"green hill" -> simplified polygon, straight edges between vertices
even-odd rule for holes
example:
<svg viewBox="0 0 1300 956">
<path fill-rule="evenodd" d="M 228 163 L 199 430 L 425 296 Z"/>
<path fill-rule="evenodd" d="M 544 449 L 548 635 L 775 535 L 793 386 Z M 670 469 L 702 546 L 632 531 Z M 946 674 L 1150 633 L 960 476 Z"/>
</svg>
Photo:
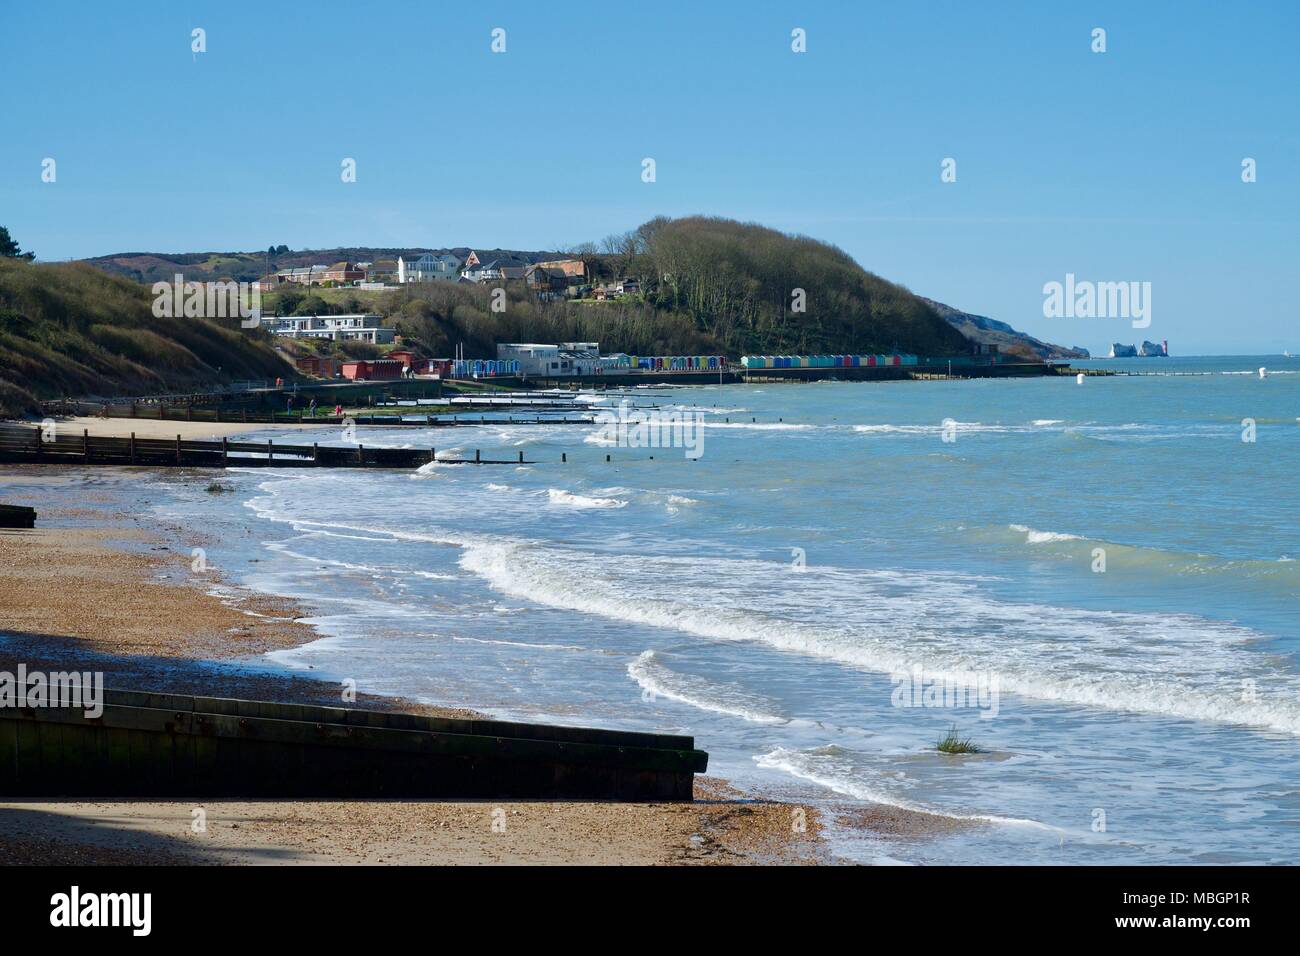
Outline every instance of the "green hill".
<svg viewBox="0 0 1300 956">
<path fill-rule="evenodd" d="M 392 291 L 296 290 L 268 296 L 264 306 L 297 312 L 379 311 L 410 342 L 432 355 L 448 356 L 461 344 L 468 356 L 493 356 L 496 343 L 510 341 L 599 341 L 604 350 L 642 354 L 800 354 L 908 352 L 930 356 L 968 353 L 971 343 L 927 301 L 861 267 L 842 250 L 815 240 L 723 218 L 654 219 L 637 229 L 570 253 L 587 260 L 593 283 L 636 277 L 641 291 L 614 301 L 538 301 L 521 282 L 508 283 L 506 310 L 493 310 L 491 287 L 445 282 L 404 286 Z M 67 396 L 141 394 L 200 387 L 241 378 L 270 378 L 290 371 L 263 332 L 240 329 L 237 322 L 153 317 L 149 288 L 134 279 L 169 279 L 179 270 L 190 280 L 258 275 L 266 266 L 266 253 L 105 256 L 84 264 L 31 264 L 19 259 L 0 259 L 0 412 L 30 410 L 37 399 Z M 378 258 L 376 250 L 355 248 L 317 253 L 281 253 L 281 259 Z M 519 253 L 518 258 L 533 262 L 540 253 Z"/>
<path fill-rule="evenodd" d="M 500 341 L 598 340 L 604 348 L 645 354 L 706 352 L 777 354 L 912 352 L 927 355 L 962 354 L 971 344 L 924 299 L 864 269 L 842 250 L 816 240 L 724 218 L 657 218 L 632 231 L 571 252 L 589 261 L 597 282 L 636 276 L 643 293 L 617 302 L 540 303 L 512 285 L 508 311 L 496 314 L 489 307 L 490 290 L 449 283 L 406 287 L 389 293 L 365 293 L 349 289 L 292 293 L 286 312 L 372 310 L 397 319 L 399 329 L 441 356 L 462 342 L 470 355 L 491 356 Z M 276 267 L 388 258 L 414 250 L 352 247 L 327 250 L 268 253 L 119 254 L 86 261 L 103 270 L 140 281 L 170 280 L 178 270 L 188 279 L 249 278 Z M 500 255 L 527 262 L 560 257 L 565 253 L 478 251 L 485 262 Z M 795 290 L 803 290 L 803 311 L 796 311 Z M 268 310 L 277 307 L 280 296 L 266 298 Z M 463 256 L 469 249 L 449 250 Z"/>
<path fill-rule="evenodd" d="M 589 263 L 596 283 L 624 277 L 637 277 L 642 292 L 611 302 L 537 302 L 518 284 L 508 285 L 508 305 L 502 313 L 489 309 L 490 289 L 449 283 L 409 286 L 368 299 L 365 305 L 391 318 L 400 332 L 435 355 L 448 355 L 460 343 L 469 355 L 492 355 L 498 341 L 599 341 L 604 350 L 642 354 L 802 354 L 908 352 L 926 355 L 967 354 L 971 343 L 926 302 L 904 288 L 865 271 L 844 252 L 825 243 L 731 220 L 694 217 L 654 220 L 633 231 L 576 253 Z M 311 305 L 341 307 L 324 295 Z M 347 290 L 334 290 L 344 300 L 357 298 Z"/>
<path fill-rule="evenodd" d="M 930 306 L 908 290 L 868 272 L 840 248 L 806 237 L 789 235 L 757 225 L 716 218 L 692 217 L 679 219 L 657 218 L 624 237 L 615 258 L 625 258 L 628 270 L 640 277 L 646 300 L 658 309 L 688 317 L 697 328 L 723 344 L 730 353 L 799 354 L 906 352 L 929 355 L 959 354 L 969 351 L 969 343 Z M 795 310 L 801 290 L 803 311 Z"/>
<path fill-rule="evenodd" d="M 240 379 L 265 378 L 289 374 L 290 369 L 273 349 L 265 333 L 238 328 L 238 321 L 154 317 L 150 289 L 131 281 L 113 277 L 84 264 L 31 264 L 19 259 L 0 258 L 0 414 L 12 415 L 34 410 L 36 400 L 68 396 L 140 394 L 198 387 Z"/>
</svg>

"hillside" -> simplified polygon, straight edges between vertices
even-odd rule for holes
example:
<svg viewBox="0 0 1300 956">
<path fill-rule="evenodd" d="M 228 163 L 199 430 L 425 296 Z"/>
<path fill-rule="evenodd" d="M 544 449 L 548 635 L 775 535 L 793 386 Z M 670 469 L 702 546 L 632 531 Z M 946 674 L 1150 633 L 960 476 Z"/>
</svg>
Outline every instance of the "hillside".
<svg viewBox="0 0 1300 956">
<path fill-rule="evenodd" d="M 137 394 L 191 388 L 240 379 L 267 378 L 289 374 L 289 368 L 273 349 L 265 333 L 240 329 L 237 321 L 154 317 L 149 289 L 82 264 L 30 264 L 21 260 L 0 258 L 0 415 L 12 415 L 34 410 L 36 400 L 68 396 Z"/>
<path fill-rule="evenodd" d="M 845 252 L 829 244 L 803 236 L 789 235 L 757 225 L 710 217 L 657 218 L 628 234 L 616 255 L 626 259 L 626 271 L 641 277 L 646 299 L 657 309 L 684 316 L 733 354 L 790 354 L 908 352 L 926 355 L 965 354 L 970 344 L 920 298 L 901 286 L 866 271 Z M 801 291 L 802 311 L 795 308 Z"/>
<path fill-rule="evenodd" d="M 188 281 L 212 281 L 232 278 L 238 281 L 251 281 L 282 269 L 347 262 L 393 260 L 399 256 L 414 257 L 429 251 L 435 254 L 452 253 L 463 259 L 472 251 L 467 247 L 428 249 L 376 247 L 343 247 L 332 249 L 287 251 L 280 253 L 258 252 L 148 253 L 141 252 L 121 253 L 81 260 L 103 271 L 150 285 L 157 281 L 171 281 L 176 273 L 183 273 Z M 499 258 L 512 258 L 531 263 L 557 257 L 559 253 L 518 251 L 495 249 L 477 249 L 484 262 Z"/>
<path fill-rule="evenodd" d="M 440 282 L 382 291 L 295 289 L 266 296 L 265 307 L 300 314 L 367 310 L 383 314 L 406 340 L 431 355 L 448 356 L 460 345 L 468 356 L 492 356 L 499 341 L 599 341 L 604 350 L 644 354 L 785 354 L 909 352 L 927 356 L 967 354 L 973 341 L 994 341 L 1006 350 L 1038 359 L 1066 351 L 1024 335 L 1001 323 L 949 309 L 869 272 L 838 248 L 818 241 L 724 218 L 653 219 L 636 229 L 574 252 L 587 261 L 594 282 L 635 276 L 641 291 L 614 301 L 575 300 L 539 301 L 520 283 L 509 283 L 505 312 L 491 309 L 492 287 Z M 35 399 L 68 395 L 136 394 L 196 387 L 239 378 L 270 378 L 289 370 L 264 333 L 239 329 L 236 322 L 154 318 L 147 284 L 182 272 L 188 280 L 257 277 L 273 267 L 386 258 L 419 250 L 342 248 L 293 253 L 123 254 L 75 264 L 31 264 L 0 259 L 0 410 L 30 409 Z M 480 257 L 509 255 L 529 262 L 563 253 L 479 250 Z M 331 343 L 295 343 L 291 351 L 345 353 Z M 355 345 L 346 354 L 375 352 L 375 347 Z"/>
<path fill-rule="evenodd" d="M 266 307 L 302 314 L 364 310 L 405 317 L 405 331 L 438 355 L 463 342 L 470 354 L 492 355 L 496 341 L 515 339 L 596 339 L 610 348 L 644 353 L 706 351 L 777 353 L 910 351 L 935 355 L 966 352 L 971 342 L 997 345 L 1004 351 L 1031 359 L 1083 357 L 1085 352 L 1045 343 L 996 320 L 964 312 L 912 293 L 864 270 L 843 251 L 815 240 L 724 219 L 693 217 L 675 220 L 660 219 L 574 252 L 477 249 L 484 261 L 503 256 L 532 263 L 576 253 L 589 262 L 596 282 L 637 275 L 645 293 L 629 302 L 544 307 L 512 289 L 510 317 L 490 313 L 483 290 L 437 286 L 376 293 L 345 289 L 267 296 Z M 277 269 L 345 261 L 373 261 L 430 252 L 467 256 L 470 247 L 431 249 L 359 247 L 290 251 L 274 253 L 115 254 L 85 261 L 101 270 L 143 282 L 170 280 L 177 271 L 195 280 L 226 278 L 250 280 Z M 799 287 L 806 292 L 806 312 L 791 311 L 791 291 Z M 936 316 L 963 336 L 953 337 Z"/>
<path fill-rule="evenodd" d="M 1083 348 L 1062 346 L 1045 342 L 1015 329 L 1006 323 L 986 317 L 964 312 L 942 303 L 922 297 L 939 315 L 971 341 L 987 345 L 997 345 L 1000 351 L 1040 361 L 1059 359 L 1085 359 L 1089 357 L 1089 350 Z"/>
<path fill-rule="evenodd" d="M 902 351 L 928 355 L 966 354 L 971 345 L 916 295 L 864 270 L 841 250 L 820 242 L 730 220 L 694 217 L 654 220 L 626 234 L 606 239 L 600 251 L 583 252 L 597 282 L 618 277 L 637 277 L 642 292 L 616 301 L 537 302 L 522 286 L 510 284 L 504 313 L 490 310 L 488 288 L 446 282 L 409 286 L 387 293 L 359 293 L 344 289 L 308 297 L 268 298 L 267 306 L 291 304 L 296 312 L 364 307 L 389 317 L 404 337 L 434 355 L 448 355 L 462 343 L 468 355 L 492 355 L 498 341 L 599 341 L 605 350 L 637 354 L 868 353 Z M 803 290 L 803 311 L 792 310 L 794 291 Z"/>
</svg>

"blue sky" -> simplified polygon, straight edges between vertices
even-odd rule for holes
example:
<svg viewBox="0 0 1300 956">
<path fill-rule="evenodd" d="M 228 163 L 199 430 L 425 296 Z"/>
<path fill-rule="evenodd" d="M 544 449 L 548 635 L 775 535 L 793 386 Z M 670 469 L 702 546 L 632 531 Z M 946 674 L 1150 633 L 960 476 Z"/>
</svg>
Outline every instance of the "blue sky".
<svg viewBox="0 0 1300 956">
<path fill-rule="evenodd" d="M 872 271 L 965 310 L 989 315 L 1051 340 L 1101 349 L 1114 340 L 1168 339 L 1174 354 L 1300 351 L 1295 291 L 1300 258 L 1300 3 L 986 3 L 674 3 L 592 5 L 276 2 L 6 2 L 0 42 L 0 223 L 44 260 L 133 251 L 179 252 L 349 245 L 563 247 L 628 229 L 655 215 L 715 214 L 833 241 Z M 1084 280 L 1152 282 L 1151 327 L 1136 331 L 1123 319 L 1044 318 L 1042 285 L 1069 272 Z M 1257 160 L 1258 182 L 1241 183 L 1242 158 Z M 790 51 L 794 27 L 807 30 L 807 53 Z M 657 182 L 641 182 L 642 158 L 656 159 Z M 206 29 L 207 53 L 190 51 L 194 27 Z M 340 181 L 343 158 L 357 160 L 357 182 Z M 490 32 L 506 29 L 506 53 L 492 54 Z M 957 182 L 939 181 L 946 156 L 957 161 Z M 1106 29 L 1107 52 L 1090 51 L 1094 27 Z M 57 161 L 57 182 L 40 181 L 45 157 Z"/>
</svg>

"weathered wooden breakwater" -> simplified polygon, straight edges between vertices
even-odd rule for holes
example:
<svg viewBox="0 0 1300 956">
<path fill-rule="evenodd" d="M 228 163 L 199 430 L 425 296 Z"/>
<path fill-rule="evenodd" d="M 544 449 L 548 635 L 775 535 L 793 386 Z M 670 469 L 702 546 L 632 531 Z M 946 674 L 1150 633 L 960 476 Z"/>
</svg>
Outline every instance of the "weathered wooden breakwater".
<svg viewBox="0 0 1300 956">
<path fill-rule="evenodd" d="M 34 509 L 29 507 L 0 504 L 0 528 L 13 529 L 31 529 L 35 527 L 36 513 Z"/>
<path fill-rule="evenodd" d="M 44 414 L 66 416 L 87 415 L 98 418 L 110 419 L 230 424 L 263 424 L 316 426 L 345 425 L 387 427 L 460 427 L 472 425 L 575 425 L 592 424 L 591 412 L 577 417 L 545 418 L 538 414 L 531 418 L 514 417 L 490 419 L 483 413 L 488 410 L 503 413 L 511 408 L 527 408 L 536 412 L 553 410 L 549 408 L 538 409 L 531 406 L 511 406 L 506 404 L 456 405 L 452 411 L 420 415 L 418 406 L 410 406 L 411 411 L 402 415 L 386 414 L 335 415 L 318 408 L 316 415 L 303 408 L 290 412 L 211 409 L 161 404 L 148 405 L 114 405 L 90 403 L 46 402 L 42 407 Z M 556 409 L 588 412 L 571 404 Z M 468 412 L 479 412 L 478 419 L 466 418 Z M 381 407 L 396 407 L 391 403 L 381 403 Z"/>
<path fill-rule="evenodd" d="M 693 737 L 480 720 L 452 719 L 354 709 L 106 690 L 101 714 L 89 717 L 82 707 L 0 707 L 0 795 L 66 797 L 570 799 L 691 801 L 694 775 L 707 769 L 708 754 L 695 748 Z"/>
<path fill-rule="evenodd" d="M 435 448 L 394 448 L 367 446 L 360 442 L 353 446 L 301 445 L 266 442 L 239 442 L 226 439 L 207 441 L 182 439 L 156 439 L 91 436 L 84 428 L 81 435 L 58 434 L 53 440 L 46 440 L 40 428 L 0 427 L 0 462 L 84 465 L 137 465 L 159 467 L 240 467 L 417 468 L 436 460 L 440 464 L 528 464 L 521 451 L 516 459 L 485 459 L 477 450 L 473 459 L 437 458 Z"/>
</svg>

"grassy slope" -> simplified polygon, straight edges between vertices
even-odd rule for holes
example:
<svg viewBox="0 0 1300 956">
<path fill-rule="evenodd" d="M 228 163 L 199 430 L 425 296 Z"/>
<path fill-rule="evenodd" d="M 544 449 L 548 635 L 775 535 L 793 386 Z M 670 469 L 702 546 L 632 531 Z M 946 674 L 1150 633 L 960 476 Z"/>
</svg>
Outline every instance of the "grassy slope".
<svg viewBox="0 0 1300 956">
<path fill-rule="evenodd" d="M 272 348 L 264 334 L 240 329 L 236 320 L 222 322 L 197 319 L 154 317 L 149 289 L 82 264 L 35 264 L 0 258 L 0 413 L 11 415 L 32 410 L 37 399 L 67 396 L 133 394 L 202 386 L 243 378 L 266 378 L 289 373 L 288 367 Z"/>
<path fill-rule="evenodd" d="M 637 247 L 629 259 L 642 278 L 648 299 L 659 308 L 688 316 L 701 330 L 722 343 L 733 353 L 777 354 L 874 353 L 899 351 L 927 355 L 963 354 L 970 344 L 924 301 L 901 286 L 870 273 L 837 247 L 803 236 L 792 236 L 751 223 L 708 217 L 652 220 L 636 231 Z M 803 290 L 804 310 L 796 313 L 793 308 L 795 290 Z"/>
<path fill-rule="evenodd" d="M 289 301 L 275 295 L 265 297 L 266 308 L 292 304 L 298 312 L 370 310 L 388 317 L 402 334 L 434 355 L 447 356 L 461 343 L 470 356 L 493 356 L 496 343 L 508 341 L 599 341 L 604 350 L 641 354 L 798 354 L 911 352 L 924 355 L 965 354 L 970 344 L 927 303 L 902 287 L 865 271 L 844 252 L 823 243 L 732 220 L 697 218 L 652 221 L 624 238 L 623 251 L 585 254 L 598 282 L 622 276 L 639 276 L 644 293 L 617 302 L 537 303 L 518 284 L 510 284 L 505 312 L 490 309 L 491 289 L 448 283 L 408 286 L 387 293 L 345 289 L 313 291 L 306 301 L 295 291 Z M 805 311 L 791 310 L 793 290 L 804 290 Z"/>
<path fill-rule="evenodd" d="M 621 276 L 639 276 L 644 293 L 615 303 L 536 302 L 519 283 L 510 284 L 505 312 L 491 310 L 491 289 L 442 282 L 374 294 L 345 289 L 322 291 L 316 299 L 295 303 L 299 311 L 372 310 L 389 317 L 400 333 L 432 355 L 447 356 L 461 343 L 470 356 L 491 356 L 501 341 L 599 341 L 605 350 L 642 354 L 791 354 L 908 352 L 935 356 L 967 353 L 970 343 L 923 300 L 902 287 L 867 272 L 840 249 L 814 240 L 722 218 L 655 219 L 610 245 L 610 251 L 585 254 L 598 281 Z M 145 278 L 170 277 L 179 267 L 188 280 L 246 274 L 261 272 L 262 255 L 200 253 L 159 257 L 105 257 L 90 264 L 36 265 L 0 259 L 0 411 L 30 408 L 34 399 L 66 395 L 143 393 L 201 386 L 229 379 L 274 377 L 288 370 L 265 336 L 239 329 L 236 322 L 153 318 L 148 287 L 104 271 L 112 260 L 131 258 L 145 268 Z M 807 308 L 794 312 L 791 295 L 803 289 Z M 352 249 L 347 259 L 368 251 Z"/>
</svg>

